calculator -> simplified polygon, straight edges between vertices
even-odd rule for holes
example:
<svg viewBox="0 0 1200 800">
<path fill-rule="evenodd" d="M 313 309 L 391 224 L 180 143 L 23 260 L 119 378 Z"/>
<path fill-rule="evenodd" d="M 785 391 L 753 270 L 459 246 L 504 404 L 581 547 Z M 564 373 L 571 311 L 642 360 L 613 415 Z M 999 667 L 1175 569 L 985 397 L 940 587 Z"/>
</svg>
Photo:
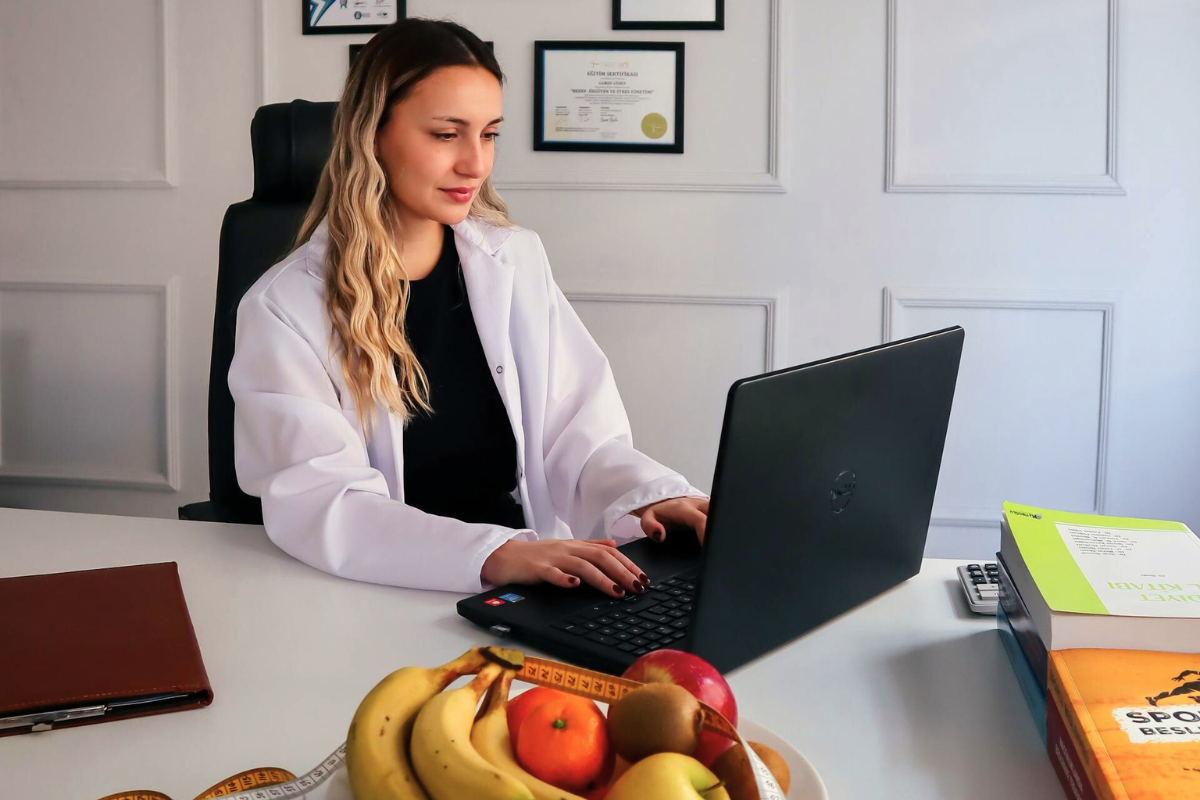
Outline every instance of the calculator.
<svg viewBox="0 0 1200 800">
<path fill-rule="evenodd" d="M 957 573 L 971 611 L 981 614 L 996 615 L 999 593 L 999 580 L 998 565 L 993 561 L 983 563 L 973 563 L 957 567 Z"/>
</svg>

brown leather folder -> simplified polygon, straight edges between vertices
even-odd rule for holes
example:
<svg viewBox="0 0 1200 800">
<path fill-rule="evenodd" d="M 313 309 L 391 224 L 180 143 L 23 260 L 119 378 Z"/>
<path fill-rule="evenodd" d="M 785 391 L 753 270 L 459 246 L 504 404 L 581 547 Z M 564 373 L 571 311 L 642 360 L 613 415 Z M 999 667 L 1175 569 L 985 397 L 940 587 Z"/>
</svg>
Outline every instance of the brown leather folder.
<svg viewBox="0 0 1200 800">
<path fill-rule="evenodd" d="M 0 579 L 0 736 L 194 708 L 211 704 L 213 696 L 184 597 L 176 562 L 162 563 Z"/>
</svg>

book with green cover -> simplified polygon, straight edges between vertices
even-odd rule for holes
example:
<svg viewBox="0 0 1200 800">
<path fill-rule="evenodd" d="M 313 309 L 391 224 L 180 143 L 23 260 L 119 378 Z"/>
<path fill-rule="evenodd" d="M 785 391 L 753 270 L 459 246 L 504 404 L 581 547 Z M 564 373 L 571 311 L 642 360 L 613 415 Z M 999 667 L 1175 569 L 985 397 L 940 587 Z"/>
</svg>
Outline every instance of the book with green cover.
<svg viewBox="0 0 1200 800">
<path fill-rule="evenodd" d="M 1048 651 L 1080 647 L 1176 651 L 1193 649 L 1200 640 L 1200 540 L 1184 523 L 1064 512 L 1005 502 L 1000 550 L 1016 587 L 1026 601 L 1036 628 Z"/>
</svg>

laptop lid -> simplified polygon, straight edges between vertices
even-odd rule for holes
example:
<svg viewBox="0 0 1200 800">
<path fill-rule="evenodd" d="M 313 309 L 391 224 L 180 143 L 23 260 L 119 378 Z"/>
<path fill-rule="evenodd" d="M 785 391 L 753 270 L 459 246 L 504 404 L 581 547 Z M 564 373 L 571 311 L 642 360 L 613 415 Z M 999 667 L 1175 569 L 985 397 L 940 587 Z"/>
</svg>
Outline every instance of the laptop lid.
<svg viewBox="0 0 1200 800">
<path fill-rule="evenodd" d="M 729 390 L 713 486 L 700 584 L 687 648 L 725 672 L 787 642 L 915 575 L 920 570 L 965 335 L 958 326 L 738 381 Z"/>
</svg>

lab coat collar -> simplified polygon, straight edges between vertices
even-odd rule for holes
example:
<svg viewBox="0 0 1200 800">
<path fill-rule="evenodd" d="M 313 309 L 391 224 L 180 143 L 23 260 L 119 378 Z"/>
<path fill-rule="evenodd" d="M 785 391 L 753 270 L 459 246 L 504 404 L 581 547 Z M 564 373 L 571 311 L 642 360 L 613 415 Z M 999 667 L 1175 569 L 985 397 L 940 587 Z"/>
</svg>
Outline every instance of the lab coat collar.
<svg viewBox="0 0 1200 800">
<path fill-rule="evenodd" d="M 494 366 L 503 366 L 509 353 L 496 351 L 494 343 L 502 341 L 507 344 L 514 276 L 512 266 L 497 259 L 495 255 L 516 229 L 500 227 L 468 217 L 462 222 L 453 226 L 468 293 L 481 339 Z M 328 240 L 327 222 L 323 219 L 314 230 L 309 241 L 312 249 L 308 261 L 307 272 L 319 280 L 323 280 L 324 256 Z"/>
<path fill-rule="evenodd" d="M 474 244 L 489 255 L 494 256 L 499 249 L 513 233 L 516 228 L 496 226 L 469 216 L 462 222 L 452 226 L 456 234 Z"/>
<path fill-rule="evenodd" d="M 515 228 L 498 226 L 478 220 L 472 217 L 468 217 L 452 227 L 456 236 L 470 243 L 488 255 L 493 257 L 513 233 Z M 327 220 L 322 219 L 311 235 L 309 241 L 313 249 L 312 258 L 307 271 L 315 277 L 323 279 L 322 271 L 328 240 Z"/>
</svg>

